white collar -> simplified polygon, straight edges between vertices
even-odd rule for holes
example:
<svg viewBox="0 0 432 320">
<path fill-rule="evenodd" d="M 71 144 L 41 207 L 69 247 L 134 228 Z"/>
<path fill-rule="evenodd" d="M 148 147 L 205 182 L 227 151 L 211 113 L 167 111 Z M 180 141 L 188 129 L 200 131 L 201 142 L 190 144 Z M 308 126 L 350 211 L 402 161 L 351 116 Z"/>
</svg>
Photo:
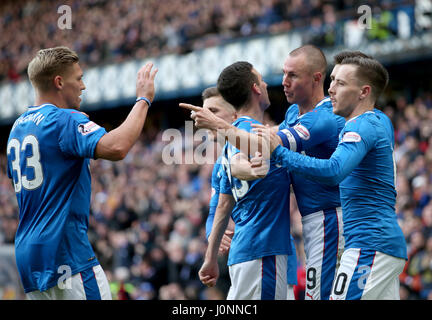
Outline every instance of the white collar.
<svg viewBox="0 0 432 320">
<path fill-rule="evenodd" d="M 32 106 L 28 107 L 29 111 L 33 111 L 38 110 L 48 105 L 52 105 L 53 107 L 53 104 L 47 103 L 45 104 L 43 104 L 39 106 Z"/>
<path fill-rule="evenodd" d="M 352 118 L 347 121 L 346 122 L 346 123 L 350 122 L 360 116 L 368 113 L 371 113 L 375 114 L 375 112 L 371 110 L 367 111 L 359 115 L 354 117 L 355 118 Z"/>
</svg>

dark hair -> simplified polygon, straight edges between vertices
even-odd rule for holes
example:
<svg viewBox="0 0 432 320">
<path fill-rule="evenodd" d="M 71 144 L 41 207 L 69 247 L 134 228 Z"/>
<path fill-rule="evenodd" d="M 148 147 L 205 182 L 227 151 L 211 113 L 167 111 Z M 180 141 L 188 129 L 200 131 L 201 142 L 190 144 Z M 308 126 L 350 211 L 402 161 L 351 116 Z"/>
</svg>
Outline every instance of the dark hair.
<svg viewBox="0 0 432 320">
<path fill-rule="evenodd" d="M 254 83 L 258 82 L 257 76 L 252 72 L 253 66 L 249 63 L 241 60 L 240 62 L 236 62 L 225 68 L 221 73 L 217 81 L 217 88 L 223 98 L 237 110 L 244 106 L 249 100 L 251 96 L 251 89 Z"/>
<path fill-rule="evenodd" d="M 222 96 L 221 95 L 219 91 L 218 91 L 217 87 L 208 87 L 210 88 L 206 88 L 202 93 L 202 99 L 203 101 L 212 97 Z"/>
<path fill-rule="evenodd" d="M 370 85 L 372 89 L 372 95 L 374 99 L 374 102 L 376 102 L 382 92 L 383 92 L 387 85 L 389 80 L 389 76 L 387 71 L 381 63 L 374 59 L 357 56 L 355 57 L 349 57 L 342 60 L 341 63 L 342 65 L 349 64 L 357 66 L 356 75 L 359 81 L 364 83 Z"/>
<path fill-rule="evenodd" d="M 363 53 L 360 51 L 342 51 L 335 55 L 333 59 L 335 65 L 336 64 L 341 64 L 342 61 L 346 58 L 360 57 L 365 58 L 373 59 L 372 56 L 367 55 Z"/>
<path fill-rule="evenodd" d="M 323 51 L 319 48 L 313 45 L 307 44 L 293 50 L 288 54 L 293 57 L 298 56 L 302 54 L 306 57 L 305 61 L 306 61 L 309 68 L 310 72 L 314 72 L 318 71 L 322 73 L 324 78 L 326 73 L 327 65 L 327 61 Z"/>
</svg>

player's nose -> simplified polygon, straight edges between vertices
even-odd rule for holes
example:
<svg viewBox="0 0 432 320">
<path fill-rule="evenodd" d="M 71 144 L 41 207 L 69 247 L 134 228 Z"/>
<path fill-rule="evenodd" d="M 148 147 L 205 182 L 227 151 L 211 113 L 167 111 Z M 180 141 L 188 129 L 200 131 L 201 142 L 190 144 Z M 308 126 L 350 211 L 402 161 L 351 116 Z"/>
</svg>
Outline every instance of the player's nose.
<svg viewBox="0 0 432 320">
<path fill-rule="evenodd" d="M 334 87 L 333 82 L 332 82 L 329 87 L 328 92 L 330 95 L 334 95 L 335 94 L 335 90 Z"/>
</svg>

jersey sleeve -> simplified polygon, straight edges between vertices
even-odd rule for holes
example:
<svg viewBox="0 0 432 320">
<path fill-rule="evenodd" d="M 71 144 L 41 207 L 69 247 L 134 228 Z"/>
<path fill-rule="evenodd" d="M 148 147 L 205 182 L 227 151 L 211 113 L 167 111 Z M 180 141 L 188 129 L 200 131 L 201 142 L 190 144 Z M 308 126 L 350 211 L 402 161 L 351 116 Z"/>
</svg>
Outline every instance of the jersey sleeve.
<svg viewBox="0 0 432 320">
<path fill-rule="evenodd" d="M 209 214 L 206 220 L 206 238 L 208 239 L 210 235 L 212 228 L 215 214 L 216 208 L 216 206 L 211 206 L 209 210 Z"/>
<path fill-rule="evenodd" d="M 299 154 L 281 146 L 277 147 L 272 154 L 272 159 L 281 165 L 291 170 L 302 174 L 307 177 L 316 179 L 323 183 L 331 185 L 337 185 L 349 175 L 359 164 L 363 159 L 367 153 L 375 145 L 375 131 L 372 126 L 367 124 L 363 126 L 357 125 L 347 125 L 341 136 L 338 146 L 330 158 L 331 159 L 319 159 Z"/>
<path fill-rule="evenodd" d="M 208 240 L 212 227 L 215 213 L 218 202 L 220 190 L 220 181 L 222 166 L 218 163 L 217 162 L 214 166 L 212 174 L 211 185 L 211 199 L 209 205 L 209 213 L 206 220 L 206 237 Z"/>
<path fill-rule="evenodd" d="M 220 190 L 220 193 L 231 195 L 232 195 L 232 193 L 231 184 L 227 174 L 225 171 L 226 170 L 221 170 Z"/>
<path fill-rule="evenodd" d="M 213 168 L 211 178 L 211 197 L 210 201 L 209 206 L 217 206 L 218 197 L 220 190 L 220 181 L 221 177 L 222 165 L 218 162 L 216 162 Z"/>
<path fill-rule="evenodd" d="M 212 186 L 212 201 L 214 196 L 213 192 L 215 192 L 232 195 L 231 186 L 227 175 L 225 171 L 222 166 L 220 166 L 219 171 L 219 177 L 218 181 L 214 185 L 214 187 Z M 217 202 L 214 204 L 209 206 L 209 214 L 206 221 L 206 235 L 207 239 L 209 238 L 212 228 L 216 210 L 218 204 Z M 212 184 L 213 186 L 213 178 L 212 180 Z M 219 199 L 219 195 L 217 198 Z"/>
<path fill-rule="evenodd" d="M 324 142 L 329 136 L 333 136 L 327 131 L 332 130 L 336 127 L 333 119 L 323 112 L 309 112 L 304 115 L 299 123 L 292 127 L 288 127 L 282 124 L 279 127 L 277 134 L 281 139 L 284 147 L 295 152 L 300 152 L 320 144 Z"/>
<path fill-rule="evenodd" d="M 65 111 L 60 113 L 59 119 L 57 123 L 59 132 L 59 145 L 62 152 L 68 155 L 86 158 L 94 158 L 94 152 L 99 139 L 107 132 L 104 128 L 89 120 L 87 116 L 79 112 L 69 112 Z"/>
</svg>

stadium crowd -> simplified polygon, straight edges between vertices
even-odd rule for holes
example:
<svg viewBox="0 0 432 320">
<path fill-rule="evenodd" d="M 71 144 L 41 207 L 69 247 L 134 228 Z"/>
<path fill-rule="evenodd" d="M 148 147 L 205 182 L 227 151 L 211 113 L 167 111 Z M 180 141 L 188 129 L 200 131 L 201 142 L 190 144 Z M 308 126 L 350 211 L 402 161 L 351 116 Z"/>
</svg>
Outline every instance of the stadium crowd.
<svg viewBox="0 0 432 320">
<path fill-rule="evenodd" d="M 227 268 L 223 267 L 221 277 L 216 288 L 206 288 L 199 282 L 198 273 L 206 249 L 205 224 L 211 191 L 210 186 L 212 166 L 210 157 L 207 164 L 165 164 L 162 154 L 169 143 L 162 140 L 162 131 L 147 126 L 140 140 L 123 161 L 113 162 L 102 160 L 92 161 L 92 197 L 89 227 L 89 238 L 99 260 L 108 276 L 114 299 L 223 299 L 229 286 Z M 408 245 L 409 260 L 401 277 L 401 299 L 432 299 L 432 96 L 432 92 L 419 96 L 411 102 L 403 96 L 387 100 L 384 110 L 392 120 L 395 128 L 395 160 L 397 164 L 397 198 L 396 211 Z M 15 231 L 18 225 L 18 211 L 13 188 L 5 172 L 6 160 L 3 153 L 0 158 L 0 245 L 13 244 Z M 303 255 L 300 215 L 293 200 L 291 212 L 292 231 L 297 247 L 299 284 L 296 289 L 297 298 L 301 298 L 304 285 Z M 22 290 L 11 282 L 0 290 L 0 298 L 22 298 Z M 195 147 L 185 140 L 175 147 L 182 149 L 181 158 Z M 226 257 L 220 257 L 220 264 L 226 267 Z"/>
<path fill-rule="evenodd" d="M 340 0 L 336 1 L 316 0 L 192 0 L 149 0 L 145 1 L 127 0 L 44 0 L 40 1 L 26 0 L 13 1 L 7 0 L 0 3 L 0 33 L 2 37 L 0 44 L 0 81 L 19 81 L 25 74 L 27 65 L 35 53 L 35 48 L 53 47 L 60 43 L 69 47 L 78 53 L 83 67 L 123 61 L 132 58 L 154 57 L 169 53 L 183 53 L 218 44 L 237 38 L 267 33 L 285 32 L 295 28 L 307 27 L 309 31 L 308 41 L 322 47 L 337 45 L 342 37 L 341 28 L 336 28 L 336 24 L 348 18 L 358 17 L 357 8 L 365 2 L 357 0 Z M 69 5 L 72 13 L 72 28 L 59 30 L 58 21 L 65 12 L 56 10 L 63 5 Z M 383 1 L 372 0 L 367 2 L 375 11 L 386 10 L 399 3 L 408 2 L 403 0 Z"/>
</svg>

